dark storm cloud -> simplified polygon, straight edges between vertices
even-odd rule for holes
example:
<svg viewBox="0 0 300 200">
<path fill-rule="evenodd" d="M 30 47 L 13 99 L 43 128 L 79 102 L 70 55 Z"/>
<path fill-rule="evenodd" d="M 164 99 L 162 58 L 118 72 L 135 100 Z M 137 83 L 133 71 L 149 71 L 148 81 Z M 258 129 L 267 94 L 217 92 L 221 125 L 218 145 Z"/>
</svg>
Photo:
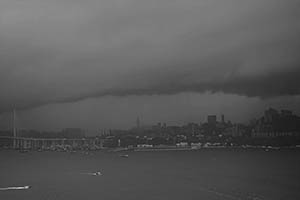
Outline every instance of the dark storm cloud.
<svg viewBox="0 0 300 200">
<path fill-rule="evenodd" d="M 281 1 L 258 0 L 250 1 L 227 0 L 179 1 L 168 0 L 158 1 L 134 0 L 74 1 L 70 0 L 60 1 L 19 1 L 8 0 L 0 2 L 0 112 L 9 110 L 13 107 L 28 108 L 53 103 L 73 102 L 95 97 L 110 96 L 175 94 L 186 92 L 221 92 L 263 98 L 300 94 L 298 77 L 300 77 L 299 62 L 300 42 L 299 3 L 293 0 Z"/>
<path fill-rule="evenodd" d="M 94 98 L 108 96 L 121 96 L 136 95 L 136 96 L 143 95 L 172 95 L 185 92 L 196 92 L 203 93 L 209 91 L 213 93 L 216 92 L 220 92 L 243 95 L 250 97 L 256 97 L 267 98 L 290 95 L 300 95 L 300 89 L 299 87 L 300 81 L 297 77 L 300 77 L 300 68 L 284 72 L 279 72 L 268 74 L 252 77 L 233 77 L 226 80 L 216 80 L 212 82 L 182 83 L 176 79 L 158 83 L 150 87 L 142 88 L 116 88 L 103 90 L 96 92 L 63 98 L 50 100 L 42 100 L 40 101 L 32 100 L 28 102 L 21 101 L 21 104 L 13 105 L 20 109 L 23 109 L 35 107 L 47 104 L 58 103 L 65 103 L 76 102 L 90 98 Z M 9 111 L 5 110 L 2 111 Z"/>
</svg>

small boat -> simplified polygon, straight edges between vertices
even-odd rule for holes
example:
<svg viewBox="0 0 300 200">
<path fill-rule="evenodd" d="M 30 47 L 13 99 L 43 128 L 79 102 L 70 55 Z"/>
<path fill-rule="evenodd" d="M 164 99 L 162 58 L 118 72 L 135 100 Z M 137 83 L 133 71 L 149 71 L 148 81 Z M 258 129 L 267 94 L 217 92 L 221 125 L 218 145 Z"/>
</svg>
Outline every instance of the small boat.
<svg viewBox="0 0 300 200">
<path fill-rule="evenodd" d="M 127 154 L 121 154 L 120 157 L 127 158 L 130 156 Z"/>
<path fill-rule="evenodd" d="M 99 171 L 92 174 L 95 176 L 101 176 L 103 174 Z"/>
<path fill-rule="evenodd" d="M 15 186 L 17 187 L 12 187 L 0 188 L 0 191 L 13 190 L 26 190 L 31 188 L 33 186 Z"/>
<path fill-rule="evenodd" d="M 99 171 L 95 172 L 87 173 L 80 173 L 82 174 L 94 176 L 100 176 L 103 174 Z"/>
</svg>

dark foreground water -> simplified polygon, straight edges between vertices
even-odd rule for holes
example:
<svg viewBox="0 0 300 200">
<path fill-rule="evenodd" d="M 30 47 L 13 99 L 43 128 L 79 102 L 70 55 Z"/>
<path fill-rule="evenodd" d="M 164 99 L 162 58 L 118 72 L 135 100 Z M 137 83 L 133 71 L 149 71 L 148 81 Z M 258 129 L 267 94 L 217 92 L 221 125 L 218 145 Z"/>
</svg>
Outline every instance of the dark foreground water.
<svg viewBox="0 0 300 200">
<path fill-rule="evenodd" d="M 281 199 L 287 200 L 300 199 L 300 150 L 275 150 L 267 152 L 260 150 L 207 149 L 207 150 L 181 152 L 128 152 L 129 158 L 123 158 L 117 153 L 94 152 L 91 156 L 82 153 L 42 152 L 21 153 L 10 151 L 0 151 L 0 187 L 31 185 L 32 189 L 22 190 L 0 191 L 0 200 L 59 200 L 100 199 L 107 200 L 111 199 L 134 200 L 159 199 L 163 200 L 170 199 L 174 200 L 181 199 L 213 200 L 222 199 L 252 199 L 258 200 L 263 199 L 274 200 Z M 99 171 L 103 172 L 103 176 L 91 176 L 84 173 Z"/>
</svg>

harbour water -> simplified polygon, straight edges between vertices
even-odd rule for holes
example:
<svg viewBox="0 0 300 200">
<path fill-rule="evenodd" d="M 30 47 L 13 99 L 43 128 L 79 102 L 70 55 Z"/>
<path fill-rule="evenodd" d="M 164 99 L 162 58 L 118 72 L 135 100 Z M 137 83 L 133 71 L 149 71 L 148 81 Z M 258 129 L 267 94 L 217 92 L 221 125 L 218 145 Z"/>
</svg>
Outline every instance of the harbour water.
<svg viewBox="0 0 300 200">
<path fill-rule="evenodd" d="M 266 151 L 262 149 L 205 149 L 196 151 L 133 152 L 127 152 L 128 157 L 121 157 L 119 152 L 92 152 L 88 154 L 81 152 L 72 153 L 62 152 L 35 152 L 21 153 L 14 151 L 0 151 L 0 188 L 24 186 L 33 186 L 26 190 L 16 190 L 0 191 L 0 200 L 75 200 L 102 199 L 106 200 L 115 199 L 130 200 L 138 199 L 148 200 L 159 199 L 163 200 L 196 199 L 210 200 L 225 199 L 278 200 L 282 199 L 295 200 L 300 199 L 300 151 L 295 149 L 275 150 Z M 101 171 L 101 176 L 90 176 L 89 173 Z"/>
</svg>

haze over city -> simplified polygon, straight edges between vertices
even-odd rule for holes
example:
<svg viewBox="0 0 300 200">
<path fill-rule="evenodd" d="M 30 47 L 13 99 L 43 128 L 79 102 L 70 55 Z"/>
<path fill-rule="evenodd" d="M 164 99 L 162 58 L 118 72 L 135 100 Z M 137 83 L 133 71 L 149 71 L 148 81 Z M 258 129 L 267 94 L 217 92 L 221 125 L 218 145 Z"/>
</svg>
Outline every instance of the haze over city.
<svg viewBox="0 0 300 200">
<path fill-rule="evenodd" d="M 87 129 L 110 128 L 126 128 L 134 126 L 137 117 L 141 118 L 142 123 L 149 124 L 164 122 L 168 124 L 179 124 L 205 121 L 207 114 L 225 115 L 227 119 L 239 122 L 246 122 L 253 118 L 261 116 L 265 108 L 289 109 L 299 114 L 300 41 L 299 2 L 291 0 L 280 1 L 258 0 L 249 1 L 227 0 L 179 1 L 113 0 L 61 1 L 31 0 L 25 1 L 1 0 L 0 8 L 0 127 L 4 129 L 11 127 L 11 112 L 14 107 L 17 111 L 17 120 L 19 128 L 57 129 L 68 127 L 78 127 Z"/>
</svg>

